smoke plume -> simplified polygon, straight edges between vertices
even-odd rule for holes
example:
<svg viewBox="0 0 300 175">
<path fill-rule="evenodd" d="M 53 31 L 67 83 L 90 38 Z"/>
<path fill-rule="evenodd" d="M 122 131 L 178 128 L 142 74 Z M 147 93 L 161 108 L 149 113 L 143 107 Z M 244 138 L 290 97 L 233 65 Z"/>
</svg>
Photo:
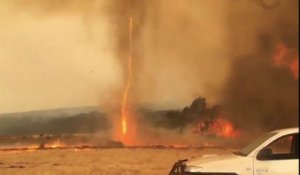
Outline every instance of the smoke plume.
<svg viewBox="0 0 300 175">
<path fill-rule="evenodd" d="M 120 1 L 117 0 L 108 2 L 109 8 L 108 16 L 114 29 L 116 46 L 116 54 L 124 65 L 124 73 L 126 77 L 126 60 L 128 52 L 128 17 L 133 16 L 133 70 L 134 78 L 133 87 L 131 91 L 134 102 L 140 104 L 158 104 L 159 108 L 172 107 L 181 107 L 191 102 L 194 98 L 203 94 L 212 101 L 216 102 L 218 96 L 218 92 L 221 88 L 228 71 L 227 67 L 230 61 L 227 55 L 226 32 L 224 14 L 227 14 L 222 5 L 228 6 L 224 2 L 219 4 L 208 1 L 149 1 Z M 207 15 L 211 17 L 211 20 L 206 20 Z M 207 9 L 212 9 L 217 8 L 213 12 Z"/>
<path fill-rule="evenodd" d="M 296 53 L 296 60 L 298 53 L 298 1 L 293 0 L 268 2 L 263 1 L 239 1 L 235 2 L 221 1 L 216 2 L 208 1 L 171 1 L 124 1 L 113 4 L 119 13 L 111 12 L 120 16 L 111 23 L 115 26 L 118 38 L 118 52 L 123 56 L 127 36 L 126 27 L 126 19 L 129 13 L 135 17 L 135 29 L 134 42 L 135 52 L 133 57 L 135 81 L 131 96 L 135 103 L 155 102 L 162 107 L 181 108 L 198 96 L 204 96 L 213 104 L 220 104 L 236 126 L 248 130 L 258 129 L 259 132 L 272 129 L 294 126 L 298 124 L 298 82 L 287 68 L 275 66 L 274 61 L 277 45 L 282 43 L 289 49 Z M 174 117 L 168 122 L 170 116 L 166 116 L 165 123 L 166 128 L 174 126 L 178 118 Z M 172 103 L 172 101 L 179 101 L 182 103 Z M 174 116 L 180 116 L 174 111 Z M 163 105 L 166 100 L 168 105 Z"/>
<path fill-rule="evenodd" d="M 221 102 L 229 112 L 232 120 L 239 126 L 245 129 L 266 131 L 281 128 L 294 126 L 298 125 L 299 108 L 298 107 L 299 101 L 298 96 L 299 80 L 287 68 L 276 66 L 274 59 L 278 54 L 277 46 L 281 44 L 295 52 L 294 58 L 296 62 L 298 61 L 299 45 L 298 35 L 299 31 L 298 15 L 299 11 L 298 6 L 299 1 L 290 0 L 286 1 L 277 1 L 271 6 L 267 4 L 260 4 L 265 2 L 260 0 L 255 4 L 245 1 L 239 1 L 234 3 L 230 8 L 229 23 L 228 27 L 231 28 L 230 34 L 232 39 L 230 44 L 232 48 L 232 57 L 231 72 L 223 92 L 223 101 Z M 296 69 L 300 65 L 296 64 Z M 295 74 L 299 74 L 298 69 Z"/>
</svg>

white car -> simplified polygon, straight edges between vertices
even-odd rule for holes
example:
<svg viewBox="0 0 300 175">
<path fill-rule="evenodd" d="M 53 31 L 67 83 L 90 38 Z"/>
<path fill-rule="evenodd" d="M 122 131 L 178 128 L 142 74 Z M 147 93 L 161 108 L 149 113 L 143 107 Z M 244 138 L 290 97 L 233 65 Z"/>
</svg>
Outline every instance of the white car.
<svg viewBox="0 0 300 175">
<path fill-rule="evenodd" d="M 288 129 L 283 129 L 270 132 L 260 137 L 252 143 L 237 152 L 228 155 L 212 156 L 205 156 L 201 158 L 189 161 L 180 161 L 176 164 L 174 166 L 169 175 L 299 175 L 299 169 L 298 165 L 299 159 L 299 128 L 290 128 Z"/>
</svg>

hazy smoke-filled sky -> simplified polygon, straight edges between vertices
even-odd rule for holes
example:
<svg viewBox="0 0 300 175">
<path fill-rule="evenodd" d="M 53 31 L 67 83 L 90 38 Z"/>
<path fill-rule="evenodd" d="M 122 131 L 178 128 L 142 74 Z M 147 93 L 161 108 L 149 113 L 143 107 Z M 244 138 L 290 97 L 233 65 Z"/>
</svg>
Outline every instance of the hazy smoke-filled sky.
<svg viewBox="0 0 300 175">
<path fill-rule="evenodd" d="M 0 98 L 1 113 L 51 108 L 95 105 L 104 106 L 120 102 L 126 76 L 126 47 L 122 43 L 126 43 L 127 31 L 127 14 L 132 15 L 134 32 L 133 37 L 133 72 L 134 78 L 130 93 L 133 103 L 150 105 L 159 108 L 169 108 L 182 107 L 188 104 L 196 97 L 205 96 L 210 104 L 226 101 L 232 97 L 224 97 L 224 93 L 235 91 L 236 87 L 229 88 L 228 82 L 234 81 L 233 71 L 237 71 L 233 66 L 237 59 L 241 55 L 257 52 L 257 36 L 263 31 L 270 34 L 272 38 L 280 40 L 281 33 L 290 33 L 282 27 L 278 27 L 276 19 L 280 16 L 283 23 L 288 24 L 291 33 L 296 33 L 298 25 L 293 18 L 298 13 L 298 9 L 287 10 L 297 2 L 292 0 L 282 1 L 275 9 L 263 7 L 259 0 L 221 1 L 201 0 L 151 0 L 147 1 L 121 0 L 46 0 L 40 1 L 34 0 L 22 1 L 2 0 L 0 4 Z M 277 27 L 275 31 L 283 30 L 283 32 L 272 32 L 270 26 Z M 133 3 L 131 12 L 124 10 L 132 7 L 128 4 Z"/>
<path fill-rule="evenodd" d="M 120 86 L 121 72 L 121 68 L 112 51 L 112 43 L 111 38 L 113 35 L 109 30 L 107 18 L 101 14 L 102 2 L 81 3 L 80 1 L 56 1 L 0 1 L 0 23 L 1 27 L 0 32 L 0 78 L 1 82 L 0 91 L 0 99 L 1 112 L 7 112 L 76 106 L 96 105 L 106 98 L 107 91 L 116 86 Z"/>
<path fill-rule="evenodd" d="M 103 0 L 79 1 L 58 0 L 52 1 L 15 1 L 5 0 L 0 2 L 0 22 L 1 26 L 0 33 L 0 77 L 1 81 L 0 92 L 0 100 L 1 112 L 9 112 L 73 106 L 100 105 L 107 103 L 115 97 L 115 93 L 123 88 L 124 67 L 121 56 L 116 53 L 117 31 L 112 29 L 116 24 L 112 17 L 114 12 L 120 2 L 114 1 L 115 5 Z M 144 26 L 140 32 L 140 36 L 136 37 L 135 42 L 140 44 L 139 51 L 139 67 L 134 74 L 139 77 L 136 81 L 134 89 L 138 103 L 145 103 L 157 106 L 181 106 L 187 103 L 196 96 L 201 95 L 208 96 L 209 88 L 217 88 L 226 74 L 226 59 L 224 46 L 226 30 L 219 30 L 224 28 L 224 13 L 222 3 L 216 5 L 204 0 L 202 5 L 195 7 L 192 0 L 190 4 L 183 1 L 179 1 L 170 6 L 168 2 L 154 2 L 145 5 L 145 16 L 142 20 Z M 197 58 L 196 64 L 197 70 L 194 62 Z"/>
</svg>

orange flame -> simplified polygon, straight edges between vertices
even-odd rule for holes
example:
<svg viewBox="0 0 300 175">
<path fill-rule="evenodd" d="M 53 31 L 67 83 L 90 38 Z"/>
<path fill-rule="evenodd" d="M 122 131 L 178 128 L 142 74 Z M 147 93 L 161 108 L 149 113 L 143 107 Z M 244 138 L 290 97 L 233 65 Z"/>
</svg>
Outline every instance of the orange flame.
<svg viewBox="0 0 300 175">
<path fill-rule="evenodd" d="M 240 133 L 228 119 L 226 119 L 226 115 L 223 111 L 223 113 L 219 114 L 216 118 L 209 122 L 201 121 L 196 124 L 196 127 L 194 133 L 199 134 L 206 134 L 213 135 L 225 138 L 233 138 L 237 137 Z"/>
<path fill-rule="evenodd" d="M 122 134 L 126 134 L 127 132 L 127 125 L 126 116 L 122 115 L 123 116 L 122 121 Z"/>
<path fill-rule="evenodd" d="M 45 145 L 47 146 L 44 147 L 48 148 L 52 148 L 52 149 L 56 148 L 60 148 L 65 147 L 67 146 L 59 140 L 56 141 Z"/>
<path fill-rule="evenodd" d="M 228 120 L 222 117 L 220 117 L 216 119 L 213 124 L 212 127 L 216 135 L 219 136 L 227 138 L 235 137 L 239 134 L 238 133 L 235 129 L 232 123 Z"/>
<path fill-rule="evenodd" d="M 127 68 L 128 72 L 127 75 L 127 79 L 123 95 L 122 99 L 121 110 L 121 119 L 120 123 L 121 131 L 121 137 L 120 135 L 118 139 L 120 139 L 126 144 L 132 144 L 132 143 L 134 139 L 134 126 L 132 117 L 129 111 L 128 99 L 131 86 L 132 78 L 132 38 L 133 22 L 133 18 L 129 16 L 129 53 L 127 61 Z M 130 124 L 129 123 L 130 120 Z"/>
<path fill-rule="evenodd" d="M 126 86 L 124 92 L 122 101 L 121 114 L 122 119 L 121 122 L 122 130 L 122 134 L 126 134 L 127 132 L 127 127 L 128 107 L 128 96 L 131 84 L 132 70 L 132 62 L 131 53 L 128 58 L 128 66 L 127 64 L 128 70 L 128 78 L 126 84 Z"/>
<path fill-rule="evenodd" d="M 39 147 L 39 145 L 35 144 L 31 144 L 33 145 L 27 145 L 26 148 L 31 149 L 38 149 Z"/>
<path fill-rule="evenodd" d="M 281 43 L 278 43 L 276 47 L 276 51 L 274 57 L 273 56 L 274 65 L 278 67 L 283 67 L 289 69 L 294 78 L 295 79 L 297 80 L 299 76 L 299 57 L 298 53 L 294 52 L 291 51 L 285 44 Z"/>
</svg>

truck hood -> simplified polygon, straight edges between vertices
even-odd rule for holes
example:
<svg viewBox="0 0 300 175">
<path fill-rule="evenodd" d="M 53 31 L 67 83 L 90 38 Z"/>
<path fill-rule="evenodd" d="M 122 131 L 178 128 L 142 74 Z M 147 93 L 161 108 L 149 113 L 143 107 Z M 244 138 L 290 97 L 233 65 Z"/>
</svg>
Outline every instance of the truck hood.
<svg viewBox="0 0 300 175">
<path fill-rule="evenodd" d="M 236 172 L 234 173 L 241 172 L 250 171 L 251 169 L 251 159 L 245 157 L 232 154 L 225 154 L 227 155 L 222 155 L 202 156 L 201 158 L 192 160 L 187 162 L 186 163 L 187 166 L 185 171 L 190 172 Z"/>
</svg>

